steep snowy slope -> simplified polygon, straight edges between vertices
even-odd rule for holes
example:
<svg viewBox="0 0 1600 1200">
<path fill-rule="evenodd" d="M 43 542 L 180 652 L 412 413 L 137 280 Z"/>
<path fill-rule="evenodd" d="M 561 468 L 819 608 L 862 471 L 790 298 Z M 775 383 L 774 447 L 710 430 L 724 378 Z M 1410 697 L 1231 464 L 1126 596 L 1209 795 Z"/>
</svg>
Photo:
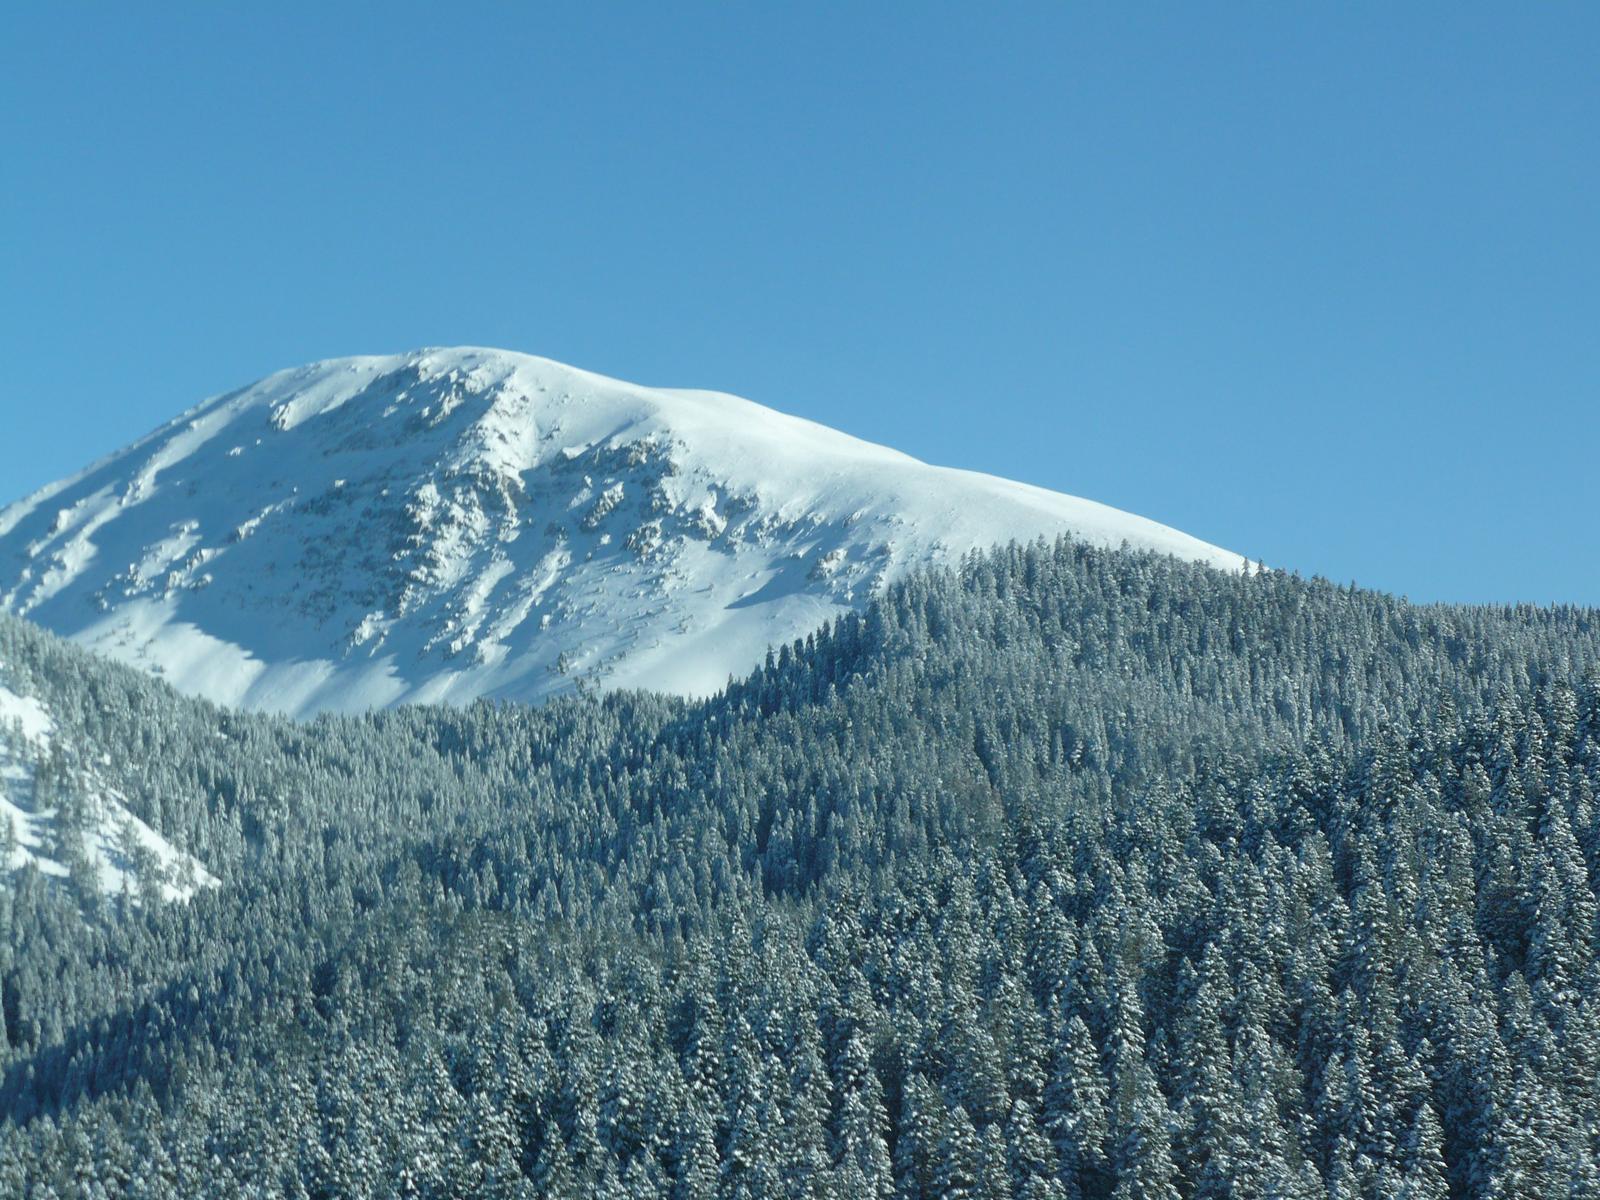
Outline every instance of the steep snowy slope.
<svg viewBox="0 0 1600 1200">
<path fill-rule="evenodd" d="M 4 662 L 0 662 L 0 875 L 34 864 L 44 876 L 66 882 L 76 866 L 87 886 L 113 896 L 126 890 L 137 905 L 145 889 L 158 889 L 167 900 L 187 900 L 198 887 L 216 886 L 217 881 L 198 860 L 178 849 L 127 809 L 124 797 L 106 782 L 100 771 L 110 760 L 96 761 L 59 744 L 54 718 L 37 697 L 14 691 Z"/>
<path fill-rule="evenodd" d="M 642 388 L 529 356 L 478 348 L 332 360 L 277 374 L 241 391 L 215 398 L 84 472 L 0 511 L 0 606 L 218 702 L 296 713 L 489 696 L 534 700 L 585 683 L 707 693 L 758 662 L 768 645 L 800 636 L 906 570 L 991 544 L 1065 532 L 1097 543 L 1138 545 L 1237 571 L 1242 559 L 1165 526 L 1088 501 L 971 472 L 940 468 L 726 394 Z"/>
</svg>

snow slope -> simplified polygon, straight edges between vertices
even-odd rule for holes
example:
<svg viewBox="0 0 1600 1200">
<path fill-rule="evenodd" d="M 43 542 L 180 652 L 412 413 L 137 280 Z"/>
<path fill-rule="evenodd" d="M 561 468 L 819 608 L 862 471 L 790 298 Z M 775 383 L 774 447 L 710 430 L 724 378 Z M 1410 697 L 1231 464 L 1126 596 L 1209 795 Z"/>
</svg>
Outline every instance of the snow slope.
<svg viewBox="0 0 1600 1200">
<path fill-rule="evenodd" d="M 176 847 L 127 809 L 124 797 L 107 784 L 93 764 L 80 761 L 81 755 L 55 753 L 56 723 L 37 697 L 19 694 L 6 684 L 0 662 L 0 873 L 19 870 L 31 862 L 46 876 L 66 881 L 72 860 L 79 859 L 91 884 L 110 896 L 126 891 L 136 905 L 145 886 L 157 887 L 167 900 L 187 900 L 200 887 L 215 886 L 218 881 L 194 858 Z M 69 807 L 75 811 L 70 819 L 62 811 Z"/>
<path fill-rule="evenodd" d="M 333 360 L 279 373 L 240 391 L 211 399 L 121 452 L 0 511 L 0 606 L 215 701 L 294 714 L 492 696 L 534 700 L 586 683 L 706 694 L 759 662 L 768 645 L 800 637 L 831 616 L 862 605 L 885 580 L 981 546 L 1065 533 L 1104 545 L 1127 543 L 1238 571 L 1244 560 L 1173 529 L 1093 502 L 976 473 L 941 468 L 726 394 L 639 387 L 519 353 L 466 348 Z"/>
</svg>

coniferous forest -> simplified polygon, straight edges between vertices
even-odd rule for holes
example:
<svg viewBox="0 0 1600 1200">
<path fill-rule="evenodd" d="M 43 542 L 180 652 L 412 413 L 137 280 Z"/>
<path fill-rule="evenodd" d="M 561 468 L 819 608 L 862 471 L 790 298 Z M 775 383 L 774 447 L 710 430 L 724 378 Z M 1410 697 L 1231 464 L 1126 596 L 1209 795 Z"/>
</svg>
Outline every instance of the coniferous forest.
<svg viewBox="0 0 1600 1200">
<path fill-rule="evenodd" d="M 295 721 L 213 708 L 11 618 L 0 618 L 0 683 L 46 701 L 59 730 L 47 776 L 70 826 L 76 759 L 96 762 L 135 813 L 219 877 L 186 901 L 96 889 L 25 866 L 0 887 L 0 1197 L 209 1197 L 1117 1198 L 1600 1197 L 1600 612 L 1573 608 L 1431 606 L 1264 569 L 1237 574 L 1065 542 L 1001 549 L 890 587 L 864 615 L 841 618 L 702 703 L 635 693 Z"/>
</svg>

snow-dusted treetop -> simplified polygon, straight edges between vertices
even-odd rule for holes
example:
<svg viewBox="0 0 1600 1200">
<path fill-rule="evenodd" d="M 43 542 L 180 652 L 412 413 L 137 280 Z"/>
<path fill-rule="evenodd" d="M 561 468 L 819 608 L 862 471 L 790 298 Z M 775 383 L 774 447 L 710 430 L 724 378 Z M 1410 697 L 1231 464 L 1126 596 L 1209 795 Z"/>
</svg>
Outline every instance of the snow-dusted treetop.
<svg viewBox="0 0 1600 1200">
<path fill-rule="evenodd" d="M 1241 558 L 1155 522 L 1081 499 L 972 472 L 941 468 L 727 394 L 639 387 L 524 354 L 469 348 L 333 360 L 275 374 L 243 390 L 211 399 L 121 452 L 0 511 L 0 606 L 218 702 L 296 713 L 492 695 L 533 700 L 589 682 L 706 694 L 759 662 L 768 645 L 797 638 L 844 609 L 861 606 L 883 581 L 976 547 L 1066 533 L 1100 544 L 1128 543 L 1237 571 Z"/>
</svg>

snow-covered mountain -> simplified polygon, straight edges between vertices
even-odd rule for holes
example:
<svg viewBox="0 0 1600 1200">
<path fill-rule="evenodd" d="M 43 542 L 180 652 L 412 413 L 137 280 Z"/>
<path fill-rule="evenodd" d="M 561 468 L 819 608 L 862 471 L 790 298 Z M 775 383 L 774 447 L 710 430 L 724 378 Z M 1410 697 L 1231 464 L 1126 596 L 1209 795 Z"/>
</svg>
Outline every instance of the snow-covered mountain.
<svg viewBox="0 0 1600 1200">
<path fill-rule="evenodd" d="M 527 355 L 472 348 L 333 360 L 275 374 L 245 389 L 209 400 L 123 451 L 0 511 L 0 606 L 215 701 L 294 714 L 490 696 L 534 700 L 588 683 L 706 694 L 759 662 L 768 645 L 796 639 L 910 569 L 992 544 L 1066 533 L 1100 544 L 1128 543 L 1238 571 L 1241 557 L 1154 522 L 1092 502 L 977 473 L 941 468 L 726 394 L 639 387 Z"/>
</svg>

